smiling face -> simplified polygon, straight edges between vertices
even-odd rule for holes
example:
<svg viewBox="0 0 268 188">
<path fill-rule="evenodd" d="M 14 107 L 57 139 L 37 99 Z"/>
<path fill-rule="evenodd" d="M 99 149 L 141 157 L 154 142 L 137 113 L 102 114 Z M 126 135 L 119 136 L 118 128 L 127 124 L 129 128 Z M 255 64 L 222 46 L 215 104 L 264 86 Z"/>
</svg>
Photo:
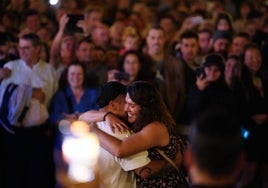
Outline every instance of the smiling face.
<svg viewBox="0 0 268 188">
<path fill-rule="evenodd" d="M 162 53 L 164 49 L 165 39 L 164 31 L 160 29 L 151 29 L 149 32 L 147 37 L 146 40 L 148 47 L 148 53 L 151 54 L 157 54 Z"/>
<path fill-rule="evenodd" d="M 209 82 L 213 82 L 219 79 L 221 75 L 221 73 L 218 67 L 214 65 L 209 66 L 205 67 L 204 68 L 204 72 L 205 70 L 206 77 Z"/>
<path fill-rule="evenodd" d="M 69 83 L 71 88 L 82 88 L 83 86 L 84 79 L 84 75 L 83 68 L 81 66 L 77 65 L 71 65 L 68 70 L 68 76 L 67 74 L 68 83 Z"/>
<path fill-rule="evenodd" d="M 128 93 L 127 94 L 125 100 L 125 111 L 127 112 L 128 120 L 129 123 L 134 123 L 136 120 L 139 113 L 141 107 L 139 106 L 141 105 L 139 105 L 134 102 L 133 102 Z"/>
<path fill-rule="evenodd" d="M 134 54 L 128 54 L 125 59 L 124 62 L 123 67 L 124 71 L 130 75 L 132 77 L 137 77 L 138 74 L 140 69 L 140 63 L 138 57 Z"/>
<path fill-rule="evenodd" d="M 260 50 L 259 50 L 256 48 L 248 48 L 245 53 L 244 58 L 244 63 L 249 70 L 254 74 L 258 72 L 260 70 L 262 63 L 262 59 L 261 55 Z"/>
</svg>

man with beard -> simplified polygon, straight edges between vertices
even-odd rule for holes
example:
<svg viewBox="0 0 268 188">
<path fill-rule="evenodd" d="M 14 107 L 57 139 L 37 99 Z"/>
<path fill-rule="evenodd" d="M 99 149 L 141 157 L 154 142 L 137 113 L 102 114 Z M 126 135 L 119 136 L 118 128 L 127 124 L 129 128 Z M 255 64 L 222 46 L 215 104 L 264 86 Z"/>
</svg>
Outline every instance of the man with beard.
<svg viewBox="0 0 268 188">
<path fill-rule="evenodd" d="M 213 43 L 212 41 L 213 47 L 212 52 L 220 55 L 225 59 L 226 59 L 229 51 L 230 46 L 232 41 L 232 37 L 230 33 L 226 31 L 220 31 L 218 30 L 214 32 L 213 39 Z"/>
</svg>

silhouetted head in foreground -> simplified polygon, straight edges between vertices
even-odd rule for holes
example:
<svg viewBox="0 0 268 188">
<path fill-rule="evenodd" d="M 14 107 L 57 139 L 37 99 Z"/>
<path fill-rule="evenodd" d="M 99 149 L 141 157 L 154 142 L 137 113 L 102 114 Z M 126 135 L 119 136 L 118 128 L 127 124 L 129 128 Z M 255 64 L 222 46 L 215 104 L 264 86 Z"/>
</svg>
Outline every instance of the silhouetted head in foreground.
<svg viewBox="0 0 268 188">
<path fill-rule="evenodd" d="M 226 113 L 226 112 L 213 109 L 205 112 L 202 114 L 192 123 L 189 136 L 189 147 L 186 152 L 185 161 L 187 167 L 188 167 L 191 179 L 194 185 L 209 185 L 214 186 L 235 184 L 237 176 L 242 168 L 244 159 L 243 150 L 243 142 L 240 124 L 231 115 Z"/>
</svg>

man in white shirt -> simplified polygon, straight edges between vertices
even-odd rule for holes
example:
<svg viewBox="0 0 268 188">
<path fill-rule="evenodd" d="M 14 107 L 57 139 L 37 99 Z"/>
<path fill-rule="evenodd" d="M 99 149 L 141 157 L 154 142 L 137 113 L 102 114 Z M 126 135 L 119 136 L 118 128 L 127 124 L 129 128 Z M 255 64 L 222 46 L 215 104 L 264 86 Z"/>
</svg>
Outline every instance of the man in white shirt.
<svg viewBox="0 0 268 188">
<path fill-rule="evenodd" d="M 4 166 L 3 179 L 5 180 L 2 187 L 40 187 L 38 188 L 52 187 L 54 183 L 52 152 L 52 135 L 48 135 L 47 127 L 48 127 L 45 120 L 35 125 L 28 126 L 32 122 L 28 122 L 20 127 L 13 127 L 15 133 L 14 135 L 2 130 L 3 134 L 2 143 L 5 146 L 3 150 L 4 155 L 3 156 L 5 162 Z M 11 83 L 20 84 L 26 84 L 32 88 L 32 100 L 36 101 L 39 108 L 44 107 L 43 110 L 46 111 L 49 103 L 53 95 L 57 88 L 57 84 L 56 73 L 52 66 L 40 59 L 41 41 L 37 35 L 33 34 L 25 34 L 19 38 L 18 48 L 20 57 L 20 59 L 8 62 L 4 65 L 3 72 L 5 73 L 0 75 L 1 85 L 1 90 Z"/>
<path fill-rule="evenodd" d="M 19 40 L 19 44 L 18 48 L 20 57 L 21 58 L 17 60 L 11 61 L 4 65 L 5 70 L 9 73 L 0 78 L 2 80 L 1 87 L 5 86 L 12 82 L 16 84 L 26 84 L 32 86 L 33 90 L 33 98 L 39 99 L 41 103 L 43 102 L 47 106 L 57 88 L 56 74 L 52 66 L 45 62 L 40 59 L 41 42 L 37 35 L 33 34 L 27 34 L 22 36 Z"/>
</svg>

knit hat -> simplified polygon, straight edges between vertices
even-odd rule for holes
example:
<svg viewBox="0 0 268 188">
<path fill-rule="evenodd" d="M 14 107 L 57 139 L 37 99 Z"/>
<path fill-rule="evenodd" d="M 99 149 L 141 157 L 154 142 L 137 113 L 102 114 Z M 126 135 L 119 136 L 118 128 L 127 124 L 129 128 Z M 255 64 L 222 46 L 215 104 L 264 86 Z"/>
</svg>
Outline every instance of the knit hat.
<svg viewBox="0 0 268 188">
<path fill-rule="evenodd" d="M 213 38 L 213 41 L 215 41 L 219 39 L 226 39 L 231 42 L 232 38 L 231 34 L 227 31 L 224 31 L 218 30 L 216 31 L 215 31 L 212 38 Z"/>
<path fill-rule="evenodd" d="M 97 103 L 100 109 L 108 105 L 111 100 L 113 100 L 120 95 L 122 95 L 126 94 L 126 86 L 118 82 L 114 81 L 110 82 L 105 83 L 101 88 L 100 93 L 100 94 L 97 99 Z"/>
<path fill-rule="evenodd" d="M 208 54 L 210 55 L 206 56 L 205 61 L 203 64 L 203 67 L 208 67 L 213 66 L 213 65 L 218 67 L 222 74 L 224 71 L 225 66 L 224 64 L 224 60 L 222 56 L 217 54 Z"/>
</svg>

